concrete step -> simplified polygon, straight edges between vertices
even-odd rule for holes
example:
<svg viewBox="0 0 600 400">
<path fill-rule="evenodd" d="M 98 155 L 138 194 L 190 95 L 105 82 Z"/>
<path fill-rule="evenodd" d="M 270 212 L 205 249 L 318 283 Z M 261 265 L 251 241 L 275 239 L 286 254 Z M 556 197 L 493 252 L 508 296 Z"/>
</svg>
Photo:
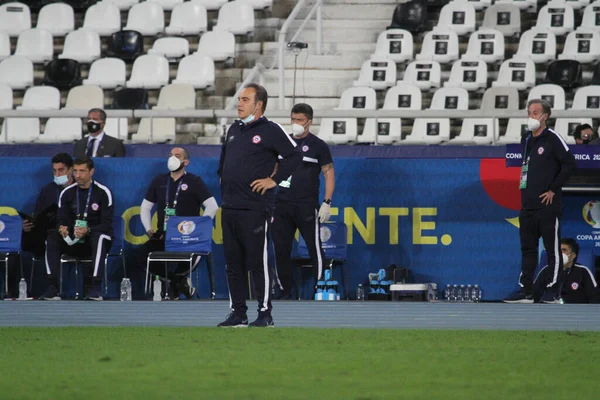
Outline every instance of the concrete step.
<svg viewBox="0 0 600 400">
<path fill-rule="evenodd" d="M 322 7 L 322 11 L 323 19 L 328 19 L 333 20 L 337 19 L 346 20 L 353 20 L 376 19 L 386 21 L 391 21 L 392 15 L 396 5 L 394 4 L 381 4 L 376 6 L 360 3 L 362 4 L 327 4 Z M 298 15 L 298 19 L 302 19 L 306 17 L 310 11 L 310 7 L 300 11 Z"/>
<path fill-rule="evenodd" d="M 338 70 L 345 70 L 349 69 L 356 70 L 360 69 L 362 65 L 367 58 L 362 54 L 357 53 L 344 56 L 340 55 L 325 55 L 321 56 L 304 53 L 298 56 L 297 63 L 298 69 L 310 69 L 329 70 L 333 69 Z M 286 53 L 284 59 L 284 65 L 287 70 L 289 68 L 294 69 L 294 55 L 290 53 Z"/>
<path fill-rule="evenodd" d="M 322 46 L 322 51 L 324 55 L 347 55 L 351 53 L 358 53 L 369 56 L 367 55 L 374 53 L 376 47 L 375 43 L 331 43 L 325 42 Z M 278 43 L 274 42 L 265 42 L 262 47 L 263 51 L 263 54 L 277 54 L 278 48 Z M 311 54 L 316 54 L 315 42 L 310 42 L 307 51 Z"/>
<path fill-rule="evenodd" d="M 330 97 L 339 98 L 344 90 L 352 85 L 352 82 L 358 78 L 358 71 L 346 70 L 302 70 L 298 72 L 296 80 L 296 90 L 295 92 L 297 97 Z M 279 79 L 277 70 L 266 72 L 260 81 L 265 87 L 271 96 L 279 96 Z M 285 74 L 284 90 L 285 96 L 291 96 L 294 90 L 293 71 L 286 68 Z"/>
<path fill-rule="evenodd" d="M 339 98 L 337 97 L 326 98 L 320 97 L 296 97 L 294 101 L 292 101 L 292 97 L 284 97 L 284 109 L 291 109 L 294 104 L 302 103 L 306 103 L 310 105 L 313 109 L 321 109 L 319 110 L 328 109 L 333 109 L 338 106 L 339 102 Z M 269 107 L 277 107 L 279 99 L 278 97 L 269 97 Z M 280 119 L 279 123 L 286 124 L 291 124 L 288 118 L 285 119 Z"/>
<path fill-rule="evenodd" d="M 322 41 L 329 43 L 350 43 L 354 44 L 359 43 L 376 43 L 378 37 L 381 32 L 381 29 L 358 29 L 341 27 L 339 28 L 324 28 L 322 32 Z M 306 29 L 299 34 L 297 41 L 306 42 L 316 42 L 317 32 L 315 29 Z"/>
<path fill-rule="evenodd" d="M 358 30 L 363 28 L 370 29 L 378 29 L 381 31 L 385 30 L 389 23 L 385 23 L 379 19 L 366 19 L 362 20 L 342 19 L 322 19 L 322 28 L 330 28 L 351 27 Z M 294 20 L 291 24 L 289 32 L 296 31 L 302 23 L 302 20 Z M 317 23 L 315 19 L 312 19 L 305 24 L 305 29 L 316 29 Z M 391 21 L 391 15 L 390 17 L 390 23 Z"/>
</svg>

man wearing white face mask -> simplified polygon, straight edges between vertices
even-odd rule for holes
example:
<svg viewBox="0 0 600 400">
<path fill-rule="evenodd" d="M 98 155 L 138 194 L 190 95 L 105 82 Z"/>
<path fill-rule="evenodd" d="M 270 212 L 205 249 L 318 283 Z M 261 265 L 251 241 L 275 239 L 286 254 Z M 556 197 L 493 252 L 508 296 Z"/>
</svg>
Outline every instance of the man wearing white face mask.
<svg viewBox="0 0 600 400">
<path fill-rule="evenodd" d="M 579 246 L 575 240 L 571 238 L 565 238 L 561 240 L 561 251 L 563 266 L 559 273 L 559 291 L 547 290 L 546 283 L 551 277 L 553 270 L 547 266 L 540 271 L 534 283 L 534 291 L 533 296 L 535 302 L 552 303 L 598 303 L 598 298 L 597 283 L 592 271 L 586 266 L 576 263 L 579 252 Z"/>
<path fill-rule="evenodd" d="M 521 140 L 523 160 L 519 186 L 521 190 L 521 209 L 519 217 L 519 223 L 522 257 L 519 281 L 520 290 L 503 299 L 507 303 L 533 303 L 533 278 L 537 263 L 539 239 L 541 237 L 548 255 L 548 265 L 552 272 L 544 284 L 552 290 L 557 291 L 559 271 L 562 267 L 562 259 L 560 255 L 560 224 L 562 193 L 562 186 L 576 168 L 574 156 L 564 140 L 558 133 L 546 127 L 546 123 L 552 113 L 548 101 L 536 99 L 528 101 L 528 130 Z"/>
<path fill-rule="evenodd" d="M 319 235 L 319 224 L 328 221 L 335 184 L 333 162 L 329 147 L 326 143 L 310 132 L 313 116 L 313 108 L 307 104 L 301 103 L 295 105 L 291 111 L 292 132 L 293 138 L 302 154 L 302 165 L 287 180 L 280 182 L 276 202 L 272 228 L 278 277 L 280 286 L 280 299 L 291 299 L 290 291 L 292 284 L 292 266 L 291 253 L 295 233 L 298 228 L 306 243 L 318 281 L 322 277 L 324 256 Z M 321 172 L 325 179 L 325 192 L 323 201 L 319 206 L 319 198 L 320 176 Z"/>
<path fill-rule="evenodd" d="M 125 157 L 125 148 L 122 141 L 109 135 L 104 132 L 107 117 L 105 111 L 98 108 L 89 110 L 86 125 L 89 135 L 76 142 L 74 152 L 76 158 L 95 157 Z"/>
<path fill-rule="evenodd" d="M 187 172 L 186 168 L 190 162 L 189 152 L 185 148 L 177 147 L 172 149 L 167 164 L 170 173 L 158 175 L 151 184 L 141 205 L 141 220 L 149 239 L 139 251 L 138 256 L 138 265 L 145 270 L 147 257 L 150 252 L 157 251 L 164 251 L 166 224 L 170 216 L 200 216 L 200 209 L 204 207 L 204 215 L 214 218 L 218 209 L 217 202 L 208 189 L 201 177 Z M 164 265 L 160 263 L 154 263 L 149 266 L 153 273 L 171 281 L 170 288 L 173 292 L 168 295 L 177 300 L 181 292 L 188 298 L 194 297 L 195 289 L 187 275 L 189 268 L 189 263 L 182 263 L 165 277 Z M 158 216 L 157 231 L 152 226 L 152 210 L 155 204 Z"/>
</svg>

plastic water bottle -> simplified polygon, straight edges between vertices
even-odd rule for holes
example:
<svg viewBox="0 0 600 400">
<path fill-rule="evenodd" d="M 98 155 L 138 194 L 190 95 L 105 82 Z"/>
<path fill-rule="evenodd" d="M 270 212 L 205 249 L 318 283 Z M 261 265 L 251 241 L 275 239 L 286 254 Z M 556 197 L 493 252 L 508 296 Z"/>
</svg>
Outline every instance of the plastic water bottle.
<svg viewBox="0 0 600 400">
<path fill-rule="evenodd" d="M 464 294 L 464 298 L 466 302 L 472 302 L 472 287 L 471 285 L 467 285 L 466 290 Z"/>
<path fill-rule="evenodd" d="M 132 301 L 132 286 L 131 282 L 129 278 L 127 278 L 127 301 Z"/>
<path fill-rule="evenodd" d="M 359 301 L 363 301 L 365 300 L 364 289 L 362 284 L 359 284 L 357 290 L 356 295 L 356 299 Z"/>
<path fill-rule="evenodd" d="M 480 287 L 477 285 L 475 285 L 473 289 L 472 295 L 471 297 L 473 302 L 477 303 L 480 302 L 482 293 Z"/>
<path fill-rule="evenodd" d="M 19 283 L 19 293 L 18 300 L 26 300 L 27 298 L 27 284 L 24 278 L 22 278 Z"/>
<path fill-rule="evenodd" d="M 457 285 L 453 285 L 452 290 L 452 301 L 454 302 L 458 301 L 458 287 Z"/>
<path fill-rule="evenodd" d="M 153 301 L 162 301 L 161 293 L 162 291 L 162 283 L 157 275 L 156 278 L 153 284 Z"/>
<path fill-rule="evenodd" d="M 127 278 L 123 278 L 120 288 L 120 301 L 131 301 L 131 283 L 129 279 Z"/>
<path fill-rule="evenodd" d="M 464 297 L 465 289 L 464 285 L 460 285 L 460 286 L 458 289 L 457 297 L 457 301 L 462 302 L 464 301 Z"/>
<path fill-rule="evenodd" d="M 451 302 L 451 297 L 452 295 L 451 290 L 451 285 L 447 283 L 444 295 L 445 301 L 449 302 L 450 300 Z"/>
</svg>

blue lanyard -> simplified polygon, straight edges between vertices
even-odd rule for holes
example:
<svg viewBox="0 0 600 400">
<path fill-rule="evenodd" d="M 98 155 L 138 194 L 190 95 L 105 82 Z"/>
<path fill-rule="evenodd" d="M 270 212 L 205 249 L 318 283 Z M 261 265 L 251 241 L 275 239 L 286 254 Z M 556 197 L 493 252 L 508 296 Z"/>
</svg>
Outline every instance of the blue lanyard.
<svg viewBox="0 0 600 400">
<path fill-rule="evenodd" d="M 167 178 L 166 192 L 166 196 L 165 207 L 169 209 L 169 196 L 170 182 L 171 178 L 169 175 Z M 174 199 L 173 203 L 173 207 L 175 209 L 177 204 L 179 193 L 183 182 L 183 178 L 182 178 L 177 188 Z"/>
<path fill-rule="evenodd" d="M 92 183 L 89 188 L 88 191 L 87 199 L 86 204 L 84 209 L 83 218 L 85 220 L 87 219 L 88 211 L 89 206 L 93 187 L 93 180 Z M 79 218 L 81 217 L 80 210 L 80 202 L 79 193 L 80 189 L 81 188 L 77 187 L 76 194 L 77 215 L 78 219 Z"/>
<path fill-rule="evenodd" d="M 531 137 L 531 133 L 527 135 L 523 152 L 523 164 L 526 164 L 527 162 L 528 143 L 528 142 Z"/>
</svg>

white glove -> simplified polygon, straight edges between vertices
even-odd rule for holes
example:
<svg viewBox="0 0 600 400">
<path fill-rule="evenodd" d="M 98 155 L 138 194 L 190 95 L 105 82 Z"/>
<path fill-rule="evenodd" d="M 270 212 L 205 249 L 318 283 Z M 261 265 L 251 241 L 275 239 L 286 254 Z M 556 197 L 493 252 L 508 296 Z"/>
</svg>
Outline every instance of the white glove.
<svg viewBox="0 0 600 400">
<path fill-rule="evenodd" d="M 329 220 L 331 213 L 330 209 L 330 205 L 326 203 L 322 203 L 318 213 L 319 219 L 320 222 L 323 223 Z"/>
</svg>

